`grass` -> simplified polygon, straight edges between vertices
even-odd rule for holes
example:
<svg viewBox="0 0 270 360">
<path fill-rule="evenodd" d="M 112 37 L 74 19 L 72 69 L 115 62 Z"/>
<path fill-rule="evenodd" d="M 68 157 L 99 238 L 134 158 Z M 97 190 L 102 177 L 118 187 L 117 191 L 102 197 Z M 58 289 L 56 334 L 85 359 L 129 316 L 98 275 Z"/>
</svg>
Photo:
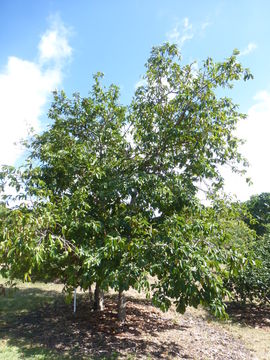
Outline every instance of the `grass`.
<svg viewBox="0 0 270 360">
<path fill-rule="evenodd" d="M 224 327 L 244 342 L 246 346 L 256 354 L 257 359 L 262 360 L 270 360 L 270 331 L 260 328 L 253 328 L 245 326 L 238 324 L 233 323 L 225 325 Z"/>
<path fill-rule="evenodd" d="M 229 320 L 225 321 L 221 321 L 214 318 L 203 309 L 191 309 L 191 313 L 200 316 L 230 332 L 236 338 L 241 339 L 247 348 L 253 352 L 257 360 L 270 360 L 270 309 L 269 305 L 261 305 L 247 304 L 243 305 L 236 303 L 228 303 L 227 311 L 229 315 Z"/>
<path fill-rule="evenodd" d="M 66 304 L 62 292 L 63 285 L 48 283 L 23 283 L 18 281 L 15 290 L 6 288 L 6 296 L 0 296 L 0 360 L 17 360 L 21 359 L 38 360 L 71 360 L 75 359 L 100 360 L 115 360 L 119 358 L 117 352 L 112 351 L 110 355 L 102 356 L 84 356 L 78 351 L 82 345 L 78 342 L 72 345 L 72 350 L 67 346 L 67 351 L 61 349 L 57 351 L 44 344 L 44 338 L 46 334 L 38 334 L 40 319 L 42 318 L 51 323 L 46 326 L 41 322 L 41 329 L 47 329 L 47 332 L 56 330 L 59 323 L 59 318 L 54 318 L 51 316 L 55 309 L 56 313 L 62 307 L 69 312 L 72 322 L 76 319 L 73 314 L 73 304 Z M 0 285 L 5 284 L 6 280 L 0 277 Z M 78 302 L 82 299 L 83 295 L 79 291 L 78 296 Z M 131 355 L 128 355 L 127 359 L 132 360 L 135 358 Z M 47 309 L 49 313 L 46 320 Z M 63 330 L 63 325 L 59 331 Z M 40 343 L 37 342 L 40 338 Z"/>
<path fill-rule="evenodd" d="M 17 345 L 11 346 L 13 345 L 8 345 L 4 343 L 2 343 L 0 347 L 0 359 L 3 360 L 27 359 L 40 360 L 44 360 L 46 359 L 51 360 L 55 359 L 56 360 L 67 359 L 67 357 L 60 356 L 58 355 L 53 351 L 48 350 L 38 346 L 34 347 L 29 345 L 30 346 L 21 345 L 20 347 Z"/>
<path fill-rule="evenodd" d="M 43 306 L 53 304 L 56 299 L 62 297 L 61 290 L 62 290 L 62 286 L 54 284 L 48 284 L 38 283 L 32 284 L 19 282 L 17 286 L 17 291 L 6 289 L 6 296 L 0 296 L 0 360 L 6 360 L 29 359 L 37 360 L 50 359 L 55 360 L 68 359 L 68 356 L 60 356 L 54 351 L 44 348 L 44 346 L 31 343 L 31 341 L 27 341 L 20 339 L 7 336 L 5 332 L 5 327 L 12 325 L 16 327 L 18 324 L 17 320 L 22 316 L 27 314 Z M 4 284 L 5 280 L 0 277 L 0 284 Z"/>
<path fill-rule="evenodd" d="M 243 340 L 247 347 L 255 353 L 258 359 L 263 360 L 270 360 L 270 307 L 266 305 L 254 305 L 248 304 L 242 306 L 238 304 L 231 304 L 228 308 L 230 315 L 230 320 L 223 326 L 237 337 Z"/>
</svg>

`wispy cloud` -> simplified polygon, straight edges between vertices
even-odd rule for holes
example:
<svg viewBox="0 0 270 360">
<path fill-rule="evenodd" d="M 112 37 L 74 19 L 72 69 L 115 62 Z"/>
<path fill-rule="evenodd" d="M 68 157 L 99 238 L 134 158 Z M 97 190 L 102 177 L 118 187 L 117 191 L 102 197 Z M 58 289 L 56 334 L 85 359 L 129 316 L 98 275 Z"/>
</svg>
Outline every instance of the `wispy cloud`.
<svg viewBox="0 0 270 360">
<path fill-rule="evenodd" d="M 186 41 L 191 40 L 196 34 L 200 36 L 204 36 L 206 29 L 212 24 L 209 20 L 199 23 L 195 24 L 195 26 L 191 23 L 188 17 L 184 17 L 181 21 L 177 21 L 171 31 L 167 32 L 166 35 L 169 42 L 175 43 L 181 48 L 182 48 Z"/>
<path fill-rule="evenodd" d="M 254 51 L 257 47 L 258 46 L 254 43 L 253 42 L 249 43 L 245 49 L 241 51 L 240 52 L 240 56 L 244 56 L 249 54 Z"/>
<path fill-rule="evenodd" d="M 21 156 L 22 152 L 21 148 L 13 144 L 26 136 L 27 136 L 28 128 L 33 127 L 37 132 L 40 128 L 40 118 L 43 112 L 44 107 L 52 90 L 59 86 L 62 80 L 64 67 L 67 60 L 71 58 L 72 49 L 68 42 L 69 32 L 58 17 L 52 20 L 49 29 L 42 35 L 38 48 L 37 61 L 31 61 L 12 56 L 8 58 L 5 68 L 0 74 L 0 127 L 0 164 L 7 164 L 12 165 Z"/>
<path fill-rule="evenodd" d="M 166 34 L 167 37 L 169 41 L 177 44 L 180 48 L 183 47 L 184 43 L 188 40 L 192 39 L 194 35 L 193 28 L 192 24 L 190 22 L 188 17 L 185 17 L 180 24 L 178 21 L 171 31 Z"/>
<path fill-rule="evenodd" d="M 201 25 L 201 30 L 203 31 L 208 27 L 212 24 L 211 23 L 207 21 L 205 23 L 204 21 Z"/>
<path fill-rule="evenodd" d="M 187 18 L 186 16 L 183 20 L 184 31 L 187 31 L 192 30 L 192 24 L 190 24 L 188 16 Z"/>
</svg>

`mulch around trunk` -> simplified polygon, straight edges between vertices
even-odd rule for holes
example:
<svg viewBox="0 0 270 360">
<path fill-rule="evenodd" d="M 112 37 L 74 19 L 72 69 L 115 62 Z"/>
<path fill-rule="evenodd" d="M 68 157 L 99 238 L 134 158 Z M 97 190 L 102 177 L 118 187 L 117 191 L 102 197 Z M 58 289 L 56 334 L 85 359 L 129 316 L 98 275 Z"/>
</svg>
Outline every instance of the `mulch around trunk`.
<svg viewBox="0 0 270 360">
<path fill-rule="evenodd" d="M 125 324 L 120 324 L 117 320 L 117 312 L 116 297 L 108 295 L 105 299 L 105 310 L 101 312 L 93 312 L 89 302 L 83 298 L 79 299 L 76 315 L 72 314 L 72 306 L 65 304 L 63 300 L 59 299 L 52 305 L 43 306 L 39 309 L 20 316 L 0 329 L 0 338 L 7 338 L 10 343 L 18 346 L 25 344 L 40 345 L 73 359 L 166 359 L 209 359 L 222 360 L 255 359 L 252 354 L 239 339 L 235 339 L 230 333 L 213 323 L 202 317 L 196 316 L 188 311 L 184 316 L 171 311 L 163 313 L 154 307 L 146 300 L 127 298 L 127 315 Z"/>
</svg>

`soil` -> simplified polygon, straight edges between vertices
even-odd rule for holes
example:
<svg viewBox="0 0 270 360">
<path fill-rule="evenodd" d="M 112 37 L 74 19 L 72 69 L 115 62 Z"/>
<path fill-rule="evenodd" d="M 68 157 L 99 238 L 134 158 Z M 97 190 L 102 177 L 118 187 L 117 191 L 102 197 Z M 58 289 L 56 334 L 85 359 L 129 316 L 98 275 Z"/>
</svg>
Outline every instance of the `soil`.
<svg viewBox="0 0 270 360">
<path fill-rule="evenodd" d="M 61 354 L 68 354 L 74 359 L 81 359 L 86 358 L 99 359 L 186 359 L 242 360 L 257 359 L 244 345 L 241 340 L 236 338 L 217 323 L 213 323 L 205 314 L 199 316 L 189 309 L 183 316 L 172 310 L 166 313 L 161 312 L 144 299 L 127 298 L 126 321 L 123 325 L 117 321 L 117 313 L 116 296 L 110 295 L 105 298 L 105 310 L 101 312 L 93 312 L 88 301 L 84 298 L 79 298 L 76 316 L 72 312 L 72 306 L 64 303 L 61 298 L 52 305 L 44 305 L 39 309 L 17 317 L 16 322 L 8 323 L 0 329 L 0 336 L 13 339 L 14 343 L 30 343 L 34 345 L 40 344 Z"/>
<path fill-rule="evenodd" d="M 227 307 L 227 311 L 229 314 L 232 321 L 241 323 L 242 326 L 246 326 L 254 328 L 260 328 L 266 331 L 270 331 L 270 308 L 269 304 L 253 304 L 229 303 Z M 270 359 L 270 354 L 269 357 Z"/>
</svg>

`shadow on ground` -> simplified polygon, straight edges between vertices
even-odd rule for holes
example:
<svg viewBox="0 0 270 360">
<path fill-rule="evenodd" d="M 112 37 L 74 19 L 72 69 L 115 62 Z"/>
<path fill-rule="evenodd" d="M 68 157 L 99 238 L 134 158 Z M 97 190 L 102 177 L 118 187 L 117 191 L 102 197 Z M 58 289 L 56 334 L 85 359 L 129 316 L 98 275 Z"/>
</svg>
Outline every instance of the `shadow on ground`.
<svg viewBox="0 0 270 360">
<path fill-rule="evenodd" d="M 227 304 L 227 311 L 232 321 L 239 323 L 244 326 L 267 328 L 270 330 L 270 305 L 244 304 L 237 303 L 233 302 Z"/>
<path fill-rule="evenodd" d="M 90 304 L 85 297 L 79 297 L 77 312 L 75 317 L 72 312 L 72 306 L 65 303 L 62 297 L 58 296 L 53 303 L 42 303 L 39 307 L 28 312 L 17 313 L 17 317 L 9 317 L 0 312 L 0 320 L 3 324 L 0 328 L 0 339 L 6 339 L 9 346 L 17 346 L 25 359 L 33 356 L 33 351 L 42 355 L 42 351 L 46 351 L 46 359 L 81 359 L 85 358 L 92 359 L 118 359 L 124 354 L 139 357 L 155 359 L 165 359 L 174 358 L 176 354 L 183 353 L 182 358 L 190 358 L 183 351 L 179 345 L 172 341 L 163 342 L 155 341 L 159 333 L 174 329 L 181 331 L 181 327 L 169 319 L 162 318 L 157 310 L 143 300 L 127 299 L 127 319 L 125 324 L 121 325 L 117 320 L 116 298 L 112 296 L 105 298 L 105 311 L 97 313 L 92 311 Z M 21 298 L 26 298 L 31 302 L 37 303 L 38 299 L 50 298 L 53 294 L 39 289 L 31 289 L 19 290 Z M 6 298 L 5 303 L 12 302 L 12 298 Z M 24 311 L 28 305 L 24 304 Z M 6 308 L 12 309 L 11 305 Z"/>
</svg>

